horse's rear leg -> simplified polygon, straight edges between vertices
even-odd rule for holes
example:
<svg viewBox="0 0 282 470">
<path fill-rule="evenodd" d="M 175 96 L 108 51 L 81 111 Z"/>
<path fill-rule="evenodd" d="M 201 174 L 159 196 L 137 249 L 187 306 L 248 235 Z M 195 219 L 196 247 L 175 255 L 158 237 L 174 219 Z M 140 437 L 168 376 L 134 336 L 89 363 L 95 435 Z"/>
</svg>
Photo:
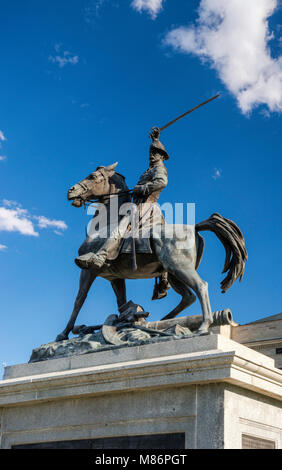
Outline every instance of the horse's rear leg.
<svg viewBox="0 0 282 470">
<path fill-rule="evenodd" d="M 178 304 L 176 308 L 169 313 L 169 314 L 162 318 L 162 320 L 169 319 L 176 317 L 176 316 L 195 302 L 196 298 L 195 296 L 187 286 L 186 284 L 182 282 L 174 276 L 171 274 L 169 274 L 168 277 L 169 282 L 174 290 L 179 294 L 182 296 L 181 302 Z"/>
<path fill-rule="evenodd" d="M 201 279 L 195 269 L 190 268 L 185 271 L 181 269 L 176 269 L 174 273 L 176 277 L 187 285 L 194 291 L 198 298 L 200 302 L 202 310 L 203 317 L 203 321 L 199 329 L 198 328 L 198 333 L 207 333 L 209 328 L 213 321 L 212 311 L 211 309 L 208 291 L 208 283 Z"/>
<path fill-rule="evenodd" d="M 72 330 L 74 328 L 75 322 L 80 311 L 84 303 L 90 288 L 97 275 L 90 270 L 81 270 L 79 289 L 74 305 L 73 311 L 65 329 L 57 336 L 56 341 L 62 341 L 68 339 L 69 334 Z"/>
</svg>

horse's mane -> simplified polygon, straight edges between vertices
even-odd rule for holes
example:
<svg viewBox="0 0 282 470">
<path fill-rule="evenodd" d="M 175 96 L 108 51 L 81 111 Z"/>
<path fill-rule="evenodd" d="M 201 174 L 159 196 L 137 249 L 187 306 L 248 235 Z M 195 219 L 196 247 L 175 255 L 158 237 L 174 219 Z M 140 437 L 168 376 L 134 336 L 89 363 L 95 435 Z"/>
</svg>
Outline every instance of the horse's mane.
<svg viewBox="0 0 282 470">
<path fill-rule="evenodd" d="M 117 190 L 127 191 L 128 189 L 128 187 L 125 180 L 125 177 L 121 174 L 117 172 L 115 172 L 113 176 L 111 176 L 109 180 L 112 186 L 113 184 Z"/>
</svg>

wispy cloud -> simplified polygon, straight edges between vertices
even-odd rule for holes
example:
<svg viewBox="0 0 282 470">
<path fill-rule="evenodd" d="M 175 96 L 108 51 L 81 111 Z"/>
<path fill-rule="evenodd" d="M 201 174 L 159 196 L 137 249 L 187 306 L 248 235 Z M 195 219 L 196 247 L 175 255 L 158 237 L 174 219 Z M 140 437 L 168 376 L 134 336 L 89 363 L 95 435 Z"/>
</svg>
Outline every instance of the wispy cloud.
<svg viewBox="0 0 282 470">
<path fill-rule="evenodd" d="M 78 106 L 82 109 L 89 108 L 91 106 L 90 103 L 86 102 L 81 102 L 81 101 L 76 99 L 72 99 L 71 104 L 72 102 L 72 105 Z"/>
<path fill-rule="evenodd" d="M 7 248 L 7 246 L 2 244 L 0 244 L 0 251 L 5 251 Z"/>
<path fill-rule="evenodd" d="M 164 0 L 133 0 L 131 4 L 133 8 L 139 12 L 146 11 L 149 13 L 152 19 L 155 19 L 160 11 L 161 11 Z"/>
<path fill-rule="evenodd" d="M 51 227 L 62 230 L 66 230 L 67 228 L 67 226 L 65 222 L 61 220 L 53 220 L 49 219 L 44 216 L 34 216 L 33 218 L 38 221 L 38 226 L 41 228 L 47 228 Z"/>
<path fill-rule="evenodd" d="M 6 141 L 7 140 L 4 135 L 3 131 L 0 130 L 0 141 Z"/>
<path fill-rule="evenodd" d="M 2 202 L 3 206 L 0 206 L 0 231 L 14 232 L 18 232 L 23 235 L 38 237 L 39 233 L 37 227 L 41 229 L 51 228 L 63 231 L 68 228 L 66 223 L 62 220 L 50 219 L 44 216 L 36 216 L 32 214 L 27 210 L 22 208 L 21 204 L 20 204 L 15 201 L 4 199 Z"/>
<path fill-rule="evenodd" d="M 18 202 L 11 200 L 3 199 L 2 201 L 3 205 L 10 207 L 14 206 L 17 207 L 21 207 L 21 206 Z"/>
<path fill-rule="evenodd" d="M 277 6 L 277 0 L 201 0 L 198 12 L 199 16 L 195 24 L 191 26 L 177 28 L 168 33 L 165 39 L 166 44 L 181 52 L 197 55 L 203 62 L 208 64 L 218 72 L 220 78 L 227 88 L 236 98 L 239 106 L 244 114 L 250 113 L 254 107 L 265 104 L 271 112 L 282 112 L 282 56 L 273 59 L 269 47 L 269 42 L 273 37 L 269 30 L 268 20 L 273 14 Z"/>
<path fill-rule="evenodd" d="M 50 55 L 49 57 L 49 61 L 53 63 L 57 63 L 61 69 L 67 65 L 76 65 L 79 61 L 79 57 L 76 55 L 72 55 L 72 53 L 67 50 L 61 51 L 62 44 L 56 44 L 54 48 L 57 55 Z"/>
<path fill-rule="evenodd" d="M 101 8 L 108 1 L 106 0 L 89 0 L 88 4 L 87 5 L 84 9 L 84 18 L 87 23 L 92 23 L 95 19 L 99 17 Z"/>
<path fill-rule="evenodd" d="M 4 161 L 8 158 L 6 156 L 0 156 L 0 161 Z"/>
<path fill-rule="evenodd" d="M 213 173 L 212 178 L 215 180 L 219 179 L 222 175 L 222 170 L 217 168 L 214 168 L 214 172 Z"/>
</svg>

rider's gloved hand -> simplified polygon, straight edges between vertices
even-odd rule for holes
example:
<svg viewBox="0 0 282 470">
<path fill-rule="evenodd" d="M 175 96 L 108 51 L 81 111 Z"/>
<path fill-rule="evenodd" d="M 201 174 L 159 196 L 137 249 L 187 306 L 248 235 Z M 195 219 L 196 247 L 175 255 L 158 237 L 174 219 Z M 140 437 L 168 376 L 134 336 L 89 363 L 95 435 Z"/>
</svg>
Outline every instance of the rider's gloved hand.
<svg viewBox="0 0 282 470">
<path fill-rule="evenodd" d="M 160 129 L 157 127 L 153 127 L 151 130 L 149 135 L 152 140 L 158 140 L 160 135 Z"/>
<path fill-rule="evenodd" d="M 143 196 L 146 195 L 147 191 L 146 190 L 146 185 L 136 185 L 133 190 L 133 191 L 135 195 L 139 195 Z"/>
</svg>

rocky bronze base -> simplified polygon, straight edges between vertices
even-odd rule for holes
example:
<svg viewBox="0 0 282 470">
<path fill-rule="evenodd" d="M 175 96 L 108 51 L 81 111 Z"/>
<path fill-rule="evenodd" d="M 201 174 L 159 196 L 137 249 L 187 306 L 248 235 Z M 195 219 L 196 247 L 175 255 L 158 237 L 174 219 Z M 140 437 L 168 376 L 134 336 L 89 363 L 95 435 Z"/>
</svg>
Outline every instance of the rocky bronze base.
<svg viewBox="0 0 282 470">
<path fill-rule="evenodd" d="M 56 359 L 87 354 L 99 351 L 113 349 L 117 348 L 134 346 L 154 342 L 180 338 L 184 336 L 159 337 L 161 336 L 150 336 L 145 332 L 139 333 L 137 338 L 136 330 L 128 328 L 123 330 L 122 335 L 128 341 L 123 341 L 118 345 L 113 345 L 106 342 L 101 333 L 84 335 L 60 342 L 54 342 L 42 345 L 42 346 L 33 350 L 29 363 L 44 361 L 52 359 Z"/>
<path fill-rule="evenodd" d="M 120 315 L 110 315 L 103 325 L 93 326 L 89 326 L 81 325 L 74 328 L 73 333 L 79 336 L 67 340 L 45 344 L 33 350 L 29 363 L 42 361 L 92 353 L 98 351 L 116 348 L 134 346 L 154 342 L 175 340 L 186 337 L 187 338 L 202 334 L 198 329 L 202 321 L 202 315 L 197 316 L 181 317 L 175 319 L 165 320 L 157 322 L 147 322 L 146 319 L 149 315 L 142 307 L 130 301 L 120 310 Z M 227 309 L 213 314 L 213 326 L 228 324 L 232 324 L 232 312 Z"/>
</svg>

